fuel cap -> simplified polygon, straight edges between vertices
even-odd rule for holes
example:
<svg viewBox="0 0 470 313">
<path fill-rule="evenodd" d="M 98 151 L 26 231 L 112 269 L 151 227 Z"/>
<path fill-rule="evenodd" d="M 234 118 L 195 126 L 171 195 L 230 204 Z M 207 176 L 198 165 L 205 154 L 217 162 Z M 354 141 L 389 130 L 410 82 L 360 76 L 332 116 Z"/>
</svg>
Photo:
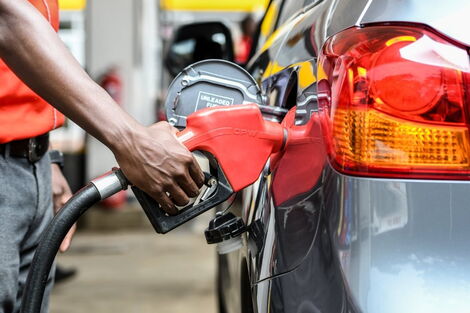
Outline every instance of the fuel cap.
<svg viewBox="0 0 470 313">
<path fill-rule="evenodd" d="M 208 244 L 218 244 L 217 250 L 221 254 L 228 253 L 237 249 L 241 247 L 241 239 L 240 235 L 248 230 L 243 220 L 239 217 L 236 217 L 233 213 L 229 212 L 223 214 L 222 212 L 218 212 L 213 220 L 210 221 L 209 226 L 205 231 L 206 240 Z"/>
<path fill-rule="evenodd" d="M 186 117 L 192 113 L 204 108 L 218 106 L 227 106 L 239 104 L 255 103 L 259 105 L 262 101 L 261 92 L 256 82 L 248 72 L 236 64 L 225 60 L 203 60 L 187 67 L 179 74 L 176 77 L 170 85 L 168 91 L 168 95 L 165 103 L 167 119 L 170 124 L 180 129 L 186 127 Z"/>
</svg>

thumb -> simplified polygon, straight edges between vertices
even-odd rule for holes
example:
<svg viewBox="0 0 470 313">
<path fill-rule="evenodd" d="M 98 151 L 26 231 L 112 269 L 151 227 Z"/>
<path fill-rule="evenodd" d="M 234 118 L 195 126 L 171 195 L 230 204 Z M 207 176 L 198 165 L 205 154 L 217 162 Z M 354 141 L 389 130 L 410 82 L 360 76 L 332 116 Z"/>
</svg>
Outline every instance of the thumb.
<svg viewBox="0 0 470 313">
<path fill-rule="evenodd" d="M 64 252 L 67 251 L 71 244 L 72 239 L 76 229 L 76 224 L 74 224 L 69 231 L 62 242 L 59 249 L 60 252 Z"/>
</svg>

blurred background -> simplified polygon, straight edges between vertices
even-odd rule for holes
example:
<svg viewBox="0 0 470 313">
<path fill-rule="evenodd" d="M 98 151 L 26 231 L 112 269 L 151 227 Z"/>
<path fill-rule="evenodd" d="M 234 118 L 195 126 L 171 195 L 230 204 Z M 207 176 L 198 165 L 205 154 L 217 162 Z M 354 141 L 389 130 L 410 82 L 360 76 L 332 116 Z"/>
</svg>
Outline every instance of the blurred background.
<svg viewBox="0 0 470 313">
<path fill-rule="evenodd" d="M 88 73 L 121 105 L 138 120 L 146 125 L 165 119 L 163 104 L 168 86 L 173 78 L 186 66 L 202 59 L 221 58 L 245 65 L 250 55 L 251 40 L 258 22 L 262 17 L 269 0 L 80 0 L 59 0 L 61 10 L 60 35 L 64 42 Z M 51 301 L 51 312 L 186 312 L 216 312 L 215 287 L 215 250 L 205 243 L 203 232 L 212 213 L 208 213 L 167 235 L 156 235 L 130 190 L 116 195 L 90 210 L 82 217 L 71 249 L 57 259 L 63 274 L 55 287 Z M 93 138 L 89 137 L 74 123 L 67 121 L 65 126 L 52 133 L 52 145 L 65 153 L 65 174 L 74 192 L 86 182 L 110 169 L 117 164 L 110 151 Z"/>
</svg>

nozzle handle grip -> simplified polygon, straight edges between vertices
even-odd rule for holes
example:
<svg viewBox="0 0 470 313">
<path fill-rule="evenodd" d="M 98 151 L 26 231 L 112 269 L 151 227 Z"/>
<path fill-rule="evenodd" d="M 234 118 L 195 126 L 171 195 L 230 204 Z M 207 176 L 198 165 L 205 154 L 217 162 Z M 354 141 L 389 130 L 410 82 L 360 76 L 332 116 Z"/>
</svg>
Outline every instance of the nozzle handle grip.
<svg viewBox="0 0 470 313">
<path fill-rule="evenodd" d="M 226 180 L 224 175 L 219 167 L 217 176 L 218 178 L 217 188 L 213 194 L 207 199 L 196 205 L 190 205 L 180 210 L 177 215 L 168 215 L 159 205 L 154 199 L 136 187 L 132 187 L 133 192 L 143 208 L 149 220 L 157 233 L 164 234 L 173 229 L 187 222 L 197 216 L 218 205 L 229 198 L 233 193 L 233 191 Z"/>
</svg>

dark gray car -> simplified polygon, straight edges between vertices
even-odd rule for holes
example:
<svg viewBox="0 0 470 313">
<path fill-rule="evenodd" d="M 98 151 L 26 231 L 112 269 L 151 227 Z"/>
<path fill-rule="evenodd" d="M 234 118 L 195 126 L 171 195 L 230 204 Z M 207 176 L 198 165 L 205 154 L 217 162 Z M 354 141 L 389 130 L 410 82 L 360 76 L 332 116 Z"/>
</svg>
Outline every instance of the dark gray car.
<svg viewBox="0 0 470 313">
<path fill-rule="evenodd" d="M 273 157 L 257 183 L 238 194 L 231 210 L 250 226 L 250 232 L 243 235 L 243 248 L 219 257 L 219 294 L 221 311 L 229 313 L 248 312 L 339 312 L 395 313 L 470 312 L 470 139 L 468 127 L 470 120 L 470 62 L 468 52 L 470 44 L 470 2 L 453 0 L 348 0 L 273 0 L 262 23 L 255 54 L 248 66 L 249 71 L 260 84 L 268 104 L 290 110 L 283 123 L 308 132 L 310 140 L 290 148 L 282 155 Z"/>
</svg>

